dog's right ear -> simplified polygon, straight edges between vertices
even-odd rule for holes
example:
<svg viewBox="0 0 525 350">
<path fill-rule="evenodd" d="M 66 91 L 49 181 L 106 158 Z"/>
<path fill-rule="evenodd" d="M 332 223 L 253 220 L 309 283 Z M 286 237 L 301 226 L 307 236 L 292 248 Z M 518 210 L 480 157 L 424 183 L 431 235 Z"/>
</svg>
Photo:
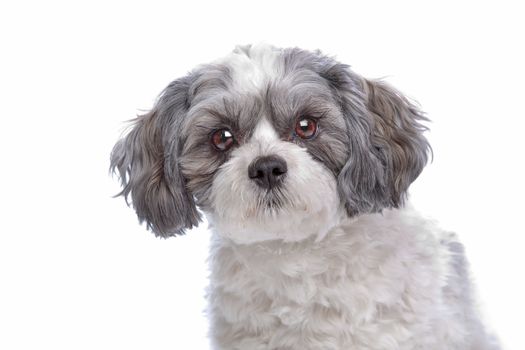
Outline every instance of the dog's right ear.
<svg viewBox="0 0 525 350">
<path fill-rule="evenodd" d="M 111 170 L 118 173 L 123 189 L 118 195 L 123 195 L 128 203 L 129 194 L 140 222 L 146 222 L 148 229 L 152 230 L 157 236 L 166 237 L 183 234 L 185 230 L 197 225 L 200 219 L 192 194 L 187 190 L 185 182 L 178 165 L 179 150 L 181 149 L 180 131 L 182 122 L 190 105 L 188 93 L 192 78 L 189 76 L 172 82 L 163 92 L 154 107 L 149 113 L 140 116 L 134 120 L 131 131 L 115 145 L 111 154 Z"/>
</svg>

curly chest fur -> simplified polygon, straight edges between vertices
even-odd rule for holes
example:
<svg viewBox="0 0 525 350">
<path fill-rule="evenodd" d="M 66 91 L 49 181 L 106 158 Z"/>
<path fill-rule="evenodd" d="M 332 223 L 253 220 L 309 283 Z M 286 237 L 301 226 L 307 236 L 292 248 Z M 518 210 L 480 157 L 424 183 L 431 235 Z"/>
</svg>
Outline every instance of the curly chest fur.
<svg viewBox="0 0 525 350">
<path fill-rule="evenodd" d="M 334 229 L 320 243 L 312 239 L 297 243 L 274 242 L 250 245 L 236 245 L 215 236 L 212 246 L 211 264 L 210 309 L 213 324 L 211 335 L 216 349 L 470 349 L 475 321 L 468 319 L 472 312 L 465 300 L 468 296 L 463 288 L 462 256 L 450 249 L 456 245 L 455 236 L 444 232 L 417 217 L 407 216 L 402 221 L 398 212 L 390 212 L 383 215 L 377 214 L 363 217 L 356 221 L 348 222 Z"/>
</svg>

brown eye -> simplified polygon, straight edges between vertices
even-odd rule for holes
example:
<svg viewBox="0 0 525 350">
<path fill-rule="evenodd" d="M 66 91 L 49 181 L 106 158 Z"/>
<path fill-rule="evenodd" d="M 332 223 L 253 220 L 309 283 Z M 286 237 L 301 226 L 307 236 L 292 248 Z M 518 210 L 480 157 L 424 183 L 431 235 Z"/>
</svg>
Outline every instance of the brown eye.
<svg viewBox="0 0 525 350">
<path fill-rule="evenodd" d="M 221 130 L 217 130 L 212 134 L 211 138 L 211 142 L 217 150 L 224 151 L 228 150 L 233 144 L 234 142 L 234 138 L 232 132 L 227 129 L 219 129 Z"/>
<path fill-rule="evenodd" d="M 305 139 L 309 139 L 313 137 L 316 133 L 317 129 L 317 125 L 316 122 L 311 119 L 305 118 L 303 118 L 297 122 L 295 128 L 295 132 L 300 138 Z"/>
</svg>

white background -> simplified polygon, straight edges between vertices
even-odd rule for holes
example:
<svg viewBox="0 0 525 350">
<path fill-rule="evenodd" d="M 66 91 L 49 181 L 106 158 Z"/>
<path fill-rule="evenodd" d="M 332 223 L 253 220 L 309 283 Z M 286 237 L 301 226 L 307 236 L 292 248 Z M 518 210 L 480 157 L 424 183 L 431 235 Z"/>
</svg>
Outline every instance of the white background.
<svg viewBox="0 0 525 350">
<path fill-rule="evenodd" d="M 0 349 L 207 349 L 204 293 L 206 282 L 207 229 L 205 224 L 184 236 L 161 241 L 138 225 L 134 212 L 120 199 L 111 198 L 119 189 L 116 181 L 108 176 L 109 152 L 123 129 L 123 122 L 150 108 L 156 96 L 168 83 L 198 65 L 226 54 L 237 44 L 265 41 L 275 45 L 319 49 L 349 64 L 364 77 L 385 78 L 409 96 L 418 100 L 433 121 L 429 135 L 436 157 L 412 187 L 413 204 L 459 234 L 465 244 L 486 317 L 509 349 L 525 349 L 523 337 L 525 244 L 522 220 L 524 205 L 524 61 L 524 12 L 517 2 L 385 2 L 283 1 L 245 1 L 127 2 L 20 1 L 0 4 L 0 207 Z"/>
</svg>

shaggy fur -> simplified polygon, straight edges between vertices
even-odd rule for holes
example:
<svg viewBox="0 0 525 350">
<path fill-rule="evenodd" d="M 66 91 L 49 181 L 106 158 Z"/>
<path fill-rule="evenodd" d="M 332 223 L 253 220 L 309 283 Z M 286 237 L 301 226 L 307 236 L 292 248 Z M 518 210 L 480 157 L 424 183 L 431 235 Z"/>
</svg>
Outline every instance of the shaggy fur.
<svg viewBox="0 0 525 350">
<path fill-rule="evenodd" d="M 199 223 L 198 207 L 206 214 L 213 232 L 210 262 L 211 276 L 209 295 L 212 345 L 216 350 L 447 349 L 498 349 L 497 343 L 486 334 L 475 307 L 462 247 L 453 233 L 446 232 L 405 205 L 408 188 L 425 166 L 430 148 L 423 134 L 425 118 L 417 106 L 387 84 L 362 78 L 344 65 L 318 52 L 258 45 L 239 47 L 223 59 L 197 68 L 185 77 L 174 81 L 163 92 L 151 112 L 137 118 L 130 132 L 114 147 L 111 158 L 112 168 L 119 173 L 126 199 L 130 195 L 138 216 L 155 234 L 165 237 L 180 234 Z M 261 159 L 277 159 L 285 165 L 276 186 L 266 188 L 252 178 Z M 222 129 L 233 135 L 232 148 L 221 150 L 212 144 L 213 135 Z M 301 138 L 296 130 L 297 123 L 306 119 L 318 126 L 312 138 Z"/>
</svg>

